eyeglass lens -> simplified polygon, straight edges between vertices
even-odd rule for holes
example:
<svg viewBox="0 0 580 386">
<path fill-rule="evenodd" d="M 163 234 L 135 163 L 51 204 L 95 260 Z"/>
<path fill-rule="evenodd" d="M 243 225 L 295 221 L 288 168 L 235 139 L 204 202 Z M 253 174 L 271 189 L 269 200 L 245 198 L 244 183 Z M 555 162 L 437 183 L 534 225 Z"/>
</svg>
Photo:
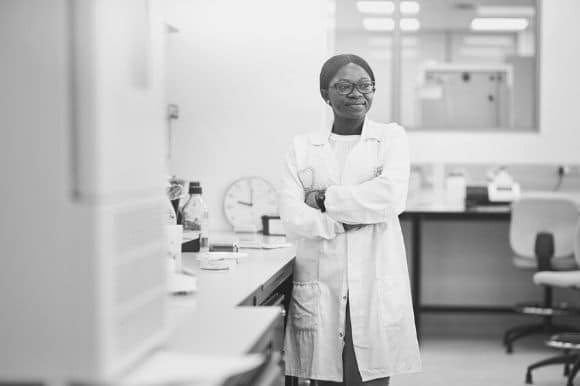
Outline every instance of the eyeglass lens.
<svg viewBox="0 0 580 386">
<path fill-rule="evenodd" d="M 354 83 L 350 82 L 346 82 L 342 81 L 344 82 L 339 82 L 334 85 L 335 88 L 339 94 L 344 95 L 350 94 L 353 90 L 355 86 L 359 92 L 363 94 L 366 94 L 374 91 L 373 83 L 365 81 L 365 82 Z"/>
</svg>

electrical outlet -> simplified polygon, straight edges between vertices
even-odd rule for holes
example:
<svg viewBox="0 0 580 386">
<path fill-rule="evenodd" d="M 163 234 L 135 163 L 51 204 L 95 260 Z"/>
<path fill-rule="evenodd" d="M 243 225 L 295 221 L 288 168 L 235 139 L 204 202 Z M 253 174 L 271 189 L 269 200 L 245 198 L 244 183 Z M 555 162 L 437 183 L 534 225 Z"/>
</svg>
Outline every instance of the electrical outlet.
<svg viewBox="0 0 580 386">
<path fill-rule="evenodd" d="M 178 119 L 179 117 L 179 106 L 176 104 L 169 104 L 167 107 L 167 115 L 168 119 Z"/>
<path fill-rule="evenodd" d="M 566 165 L 559 165 L 558 168 L 558 175 L 561 176 L 565 176 L 569 174 L 570 174 L 571 170 L 570 166 Z"/>
</svg>

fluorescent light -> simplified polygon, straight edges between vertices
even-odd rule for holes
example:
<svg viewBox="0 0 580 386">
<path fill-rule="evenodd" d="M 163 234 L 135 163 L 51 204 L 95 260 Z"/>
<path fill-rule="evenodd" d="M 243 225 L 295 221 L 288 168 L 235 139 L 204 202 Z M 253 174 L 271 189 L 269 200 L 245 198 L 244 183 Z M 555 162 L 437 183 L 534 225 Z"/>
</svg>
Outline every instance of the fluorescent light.
<svg viewBox="0 0 580 386">
<path fill-rule="evenodd" d="M 362 13 L 377 14 L 392 14 L 394 11 L 394 3 L 391 1 L 358 1 L 356 5 L 358 10 Z"/>
<path fill-rule="evenodd" d="M 495 17 L 531 17 L 535 15 L 535 8 L 530 6 L 480 6 L 476 8 L 478 16 Z"/>
<path fill-rule="evenodd" d="M 420 6 L 418 2 L 414 1 L 402 1 L 400 4 L 400 10 L 402 14 L 417 14 L 420 10 Z"/>
<path fill-rule="evenodd" d="M 528 20 L 524 18 L 474 18 L 471 22 L 471 29 L 478 31 L 517 31 L 524 30 L 528 25 Z"/>
<path fill-rule="evenodd" d="M 420 29 L 420 23 L 418 19 L 414 18 L 402 18 L 400 21 L 400 27 L 402 31 L 416 31 Z"/>
<path fill-rule="evenodd" d="M 391 18 L 363 18 L 363 25 L 366 30 L 373 31 L 392 31 L 394 28 L 394 20 Z"/>
</svg>

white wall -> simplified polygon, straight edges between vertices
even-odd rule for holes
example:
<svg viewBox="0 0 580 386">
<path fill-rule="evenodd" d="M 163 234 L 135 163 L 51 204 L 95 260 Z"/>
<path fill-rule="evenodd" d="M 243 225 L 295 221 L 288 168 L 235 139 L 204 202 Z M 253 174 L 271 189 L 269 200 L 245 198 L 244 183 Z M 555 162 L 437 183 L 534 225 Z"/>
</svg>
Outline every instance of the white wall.
<svg viewBox="0 0 580 386">
<path fill-rule="evenodd" d="M 322 62 L 332 53 L 329 38 L 328 1 L 297 0 L 289 2 L 261 0 L 244 1 L 222 0 L 210 2 L 188 2 L 175 0 L 168 3 L 169 20 L 181 30 L 170 37 L 168 55 L 169 100 L 181 106 L 181 116 L 174 126 L 171 172 L 180 176 L 202 180 L 211 212 L 210 228 L 215 229 L 228 229 L 221 205 L 223 192 L 235 178 L 246 175 L 261 175 L 276 183 L 283 154 L 293 135 L 319 127 L 327 111 L 318 94 L 318 73 Z M 577 106 L 577 91 L 580 87 L 580 73 L 577 69 L 580 58 L 580 41 L 573 38 L 580 32 L 575 16 L 580 10 L 580 3 L 576 0 L 561 0 L 557 2 L 542 1 L 540 62 L 541 74 L 540 133 L 512 134 L 409 133 L 413 162 L 580 163 L 580 110 Z"/>
<path fill-rule="evenodd" d="M 230 229 L 223 214 L 222 197 L 228 185 L 241 176 L 261 175 L 276 185 L 285 151 L 294 135 L 319 128 L 325 118 L 325 105 L 319 95 L 318 78 L 320 66 L 329 54 L 328 27 L 330 21 L 327 1 L 294 0 L 290 1 L 255 0 L 246 1 L 224 0 L 199 2 L 179 0 L 168 2 L 168 21 L 180 29 L 179 33 L 170 34 L 168 44 L 168 90 L 169 102 L 179 104 L 181 116 L 174 124 L 171 172 L 179 176 L 201 181 L 210 209 L 210 229 Z"/>
</svg>

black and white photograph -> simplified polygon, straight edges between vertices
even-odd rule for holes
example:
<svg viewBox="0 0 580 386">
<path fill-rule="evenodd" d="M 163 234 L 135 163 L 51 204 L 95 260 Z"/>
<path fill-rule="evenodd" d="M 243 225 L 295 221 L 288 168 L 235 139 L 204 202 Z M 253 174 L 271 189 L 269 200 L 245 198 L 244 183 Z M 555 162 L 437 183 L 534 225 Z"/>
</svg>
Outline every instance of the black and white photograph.
<svg viewBox="0 0 580 386">
<path fill-rule="evenodd" d="M 580 386 L 580 47 L 580 0 L 0 0 L 0 341 L 0 386 Z"/>
</svg>

